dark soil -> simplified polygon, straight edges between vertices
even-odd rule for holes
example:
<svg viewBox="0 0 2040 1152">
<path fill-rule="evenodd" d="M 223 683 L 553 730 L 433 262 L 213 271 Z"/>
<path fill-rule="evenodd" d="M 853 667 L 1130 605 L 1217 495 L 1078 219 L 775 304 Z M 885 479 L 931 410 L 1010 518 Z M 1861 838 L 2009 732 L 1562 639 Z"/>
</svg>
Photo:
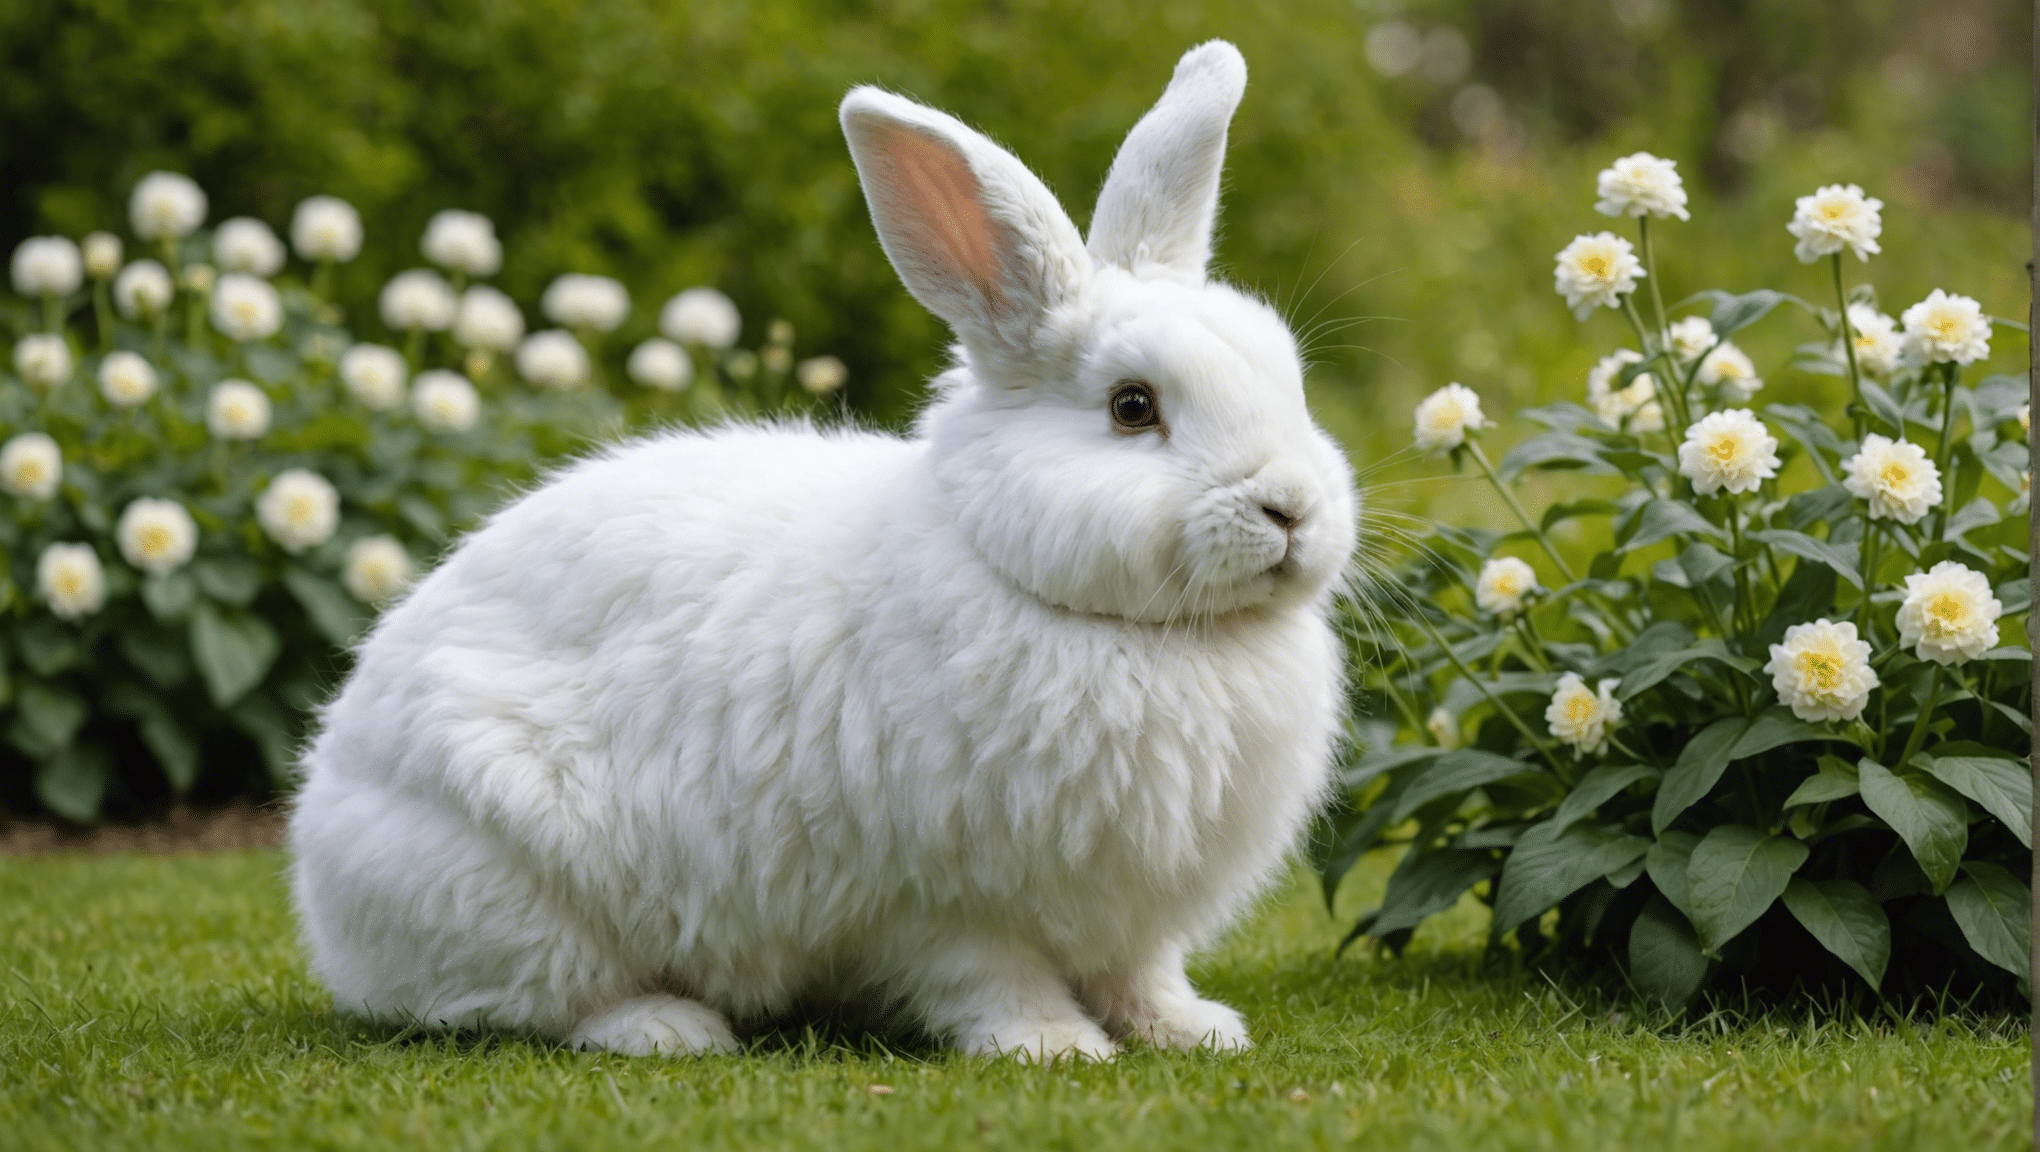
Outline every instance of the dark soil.
<svg viewBox="0 0 2040 1152">
<path fill-rule="evenodd" d="M 12 820 L 0 825 L 0 856 L 20 856 L 72 853 L 96 854 L 115 853 L 165 854 L 270 848 L 282 844 L 286 816 L 280 804 L 257 805 L 242 801 L 222 807 L 196 808 L 184 805 L 173 807 L 160 819 L 138 824 L 105 824 L 88 827 L 55 823 L 44 820 Z"/>
</svg>

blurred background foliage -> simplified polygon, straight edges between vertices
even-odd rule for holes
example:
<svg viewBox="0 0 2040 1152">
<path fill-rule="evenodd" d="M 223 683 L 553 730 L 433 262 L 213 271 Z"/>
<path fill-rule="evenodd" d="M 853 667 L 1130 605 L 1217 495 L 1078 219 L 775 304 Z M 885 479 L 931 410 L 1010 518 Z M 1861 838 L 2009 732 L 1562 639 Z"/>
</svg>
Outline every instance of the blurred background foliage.
<svg viewBox="0 0 2040 1152">
<path fill-rule="evenodd" d="M 654 300 L 693 282 L 723 286 L 755 326 L 778 314 L 796 323 L 801 352 L 836 351 L 851 364 L 850 401 L 873 420 L 902 425 L 943 356 L 943 331 L 900 288 L 874 239 L 834 115 L 850 84 L 876 82 L 954 111 L 1015 149 L 1063 195 L 1081 225 L 1114 149 L 1191 42 L 1222 35 L 1241 45 L 1254 75 L 1234 132 L 1218 260 L 1227 274 L 1275 300 L 1312 334 L 1315 403 L 1363 464 L 1406 443 L 1409 403 L 1450 378 L 1489 395 L 1491 415 L 1578 390 L 1593 359 L 1625 335 L 1612 312 L 1578 326 L 1550 290 L 1551 255 L 1575 233 L 1615 225 L 1590 213 L 1594 171 L 1640 148 L 1678 160 L 1710 234 L 1749 242 L 1690 246 L 1677 224 L 1661 240 L 1668 302 L 1703 284 L 1823 292 L 1823 270 L 1794 265 L 1785 228 L 1794 198 L 1825 182 L 1856 182 L 1886 201 L 1884 255 L 1872 270 L 1893 313 L 1937 286 L 1978 297 L 1993 314 L 2024 318 L 2029 7 L 2011 0 L 1288 0 L 1280 5 L 1108 0 L 753 0 L 32 0 L 0 9 L 0 250 L 41 231 L 77 234 L 121 220 L 125 193 L 149 169 L 186 170 L 214 195 L 211 219 L 250 213 L 280 227 L 299 198 L 323 191 L 354 201 L 381 236 L 343 273 L 339 297 L 361 315 L 434 210 L 462 206 L 493 217 L 514 260 L 502 284 L 529 309 L 545 281 L 565 270 L 614 273 L 640 294 L 624 340 L 650 335 Z M 1761 371 L 1783 363 L 1808 334 L 1782 321 L 1748 334 Z M 1818 381 L 1769 370 L 1769 401 L 1810 399 Z M 1409 499 L 1438 513 L 1456 503 L 1433 485 Z M 2000 339 L 1994 365 L 2018 364 L 2024 346 Z"/>
</svg>

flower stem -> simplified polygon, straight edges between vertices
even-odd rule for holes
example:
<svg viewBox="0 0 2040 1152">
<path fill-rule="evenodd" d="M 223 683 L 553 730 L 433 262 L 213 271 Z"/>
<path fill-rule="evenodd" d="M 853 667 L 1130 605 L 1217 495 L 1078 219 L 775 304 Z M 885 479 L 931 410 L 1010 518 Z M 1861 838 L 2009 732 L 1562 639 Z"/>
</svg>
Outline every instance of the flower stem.
<svg viewBox="0 0 2040 1152">
<path fill-rule="evenodd" d="M 1842 276 L 1842 255 L 1839 250 L 1831 256 L 1833 279 L 1839 310 L 1841 334 L 1855 403 L 1851 410 L 1856 439 L 1860 442 L 1864 434 L 1863 419 L 1863 404 L 1860 373 L 1852 330 L 1847 312 L 1848 302 Z"/>
<path fill-rule="evenodd" d="M 1747 574 L 1744 569 L 1745 549 L 1740 505 L 1734 495 L 1725 493 L 1724 498 L 1728 506 L 1728 516 L 1734 561 L 1733 572 L 1736 600 L 1732 614 L 1737 634 L 1735 638 L 1737 650 L 1745 650 L 1748 634 L 1753 631 L 1755 611 L 1749 592 Z"/>
<path fill-rule="evenodd" d="M 1666 341 L 1649 337 L 1634 304 L 1632 295 L 1623 297 L 1624 312 L 1643 347 L 1647 363 L 1654 360 L 1661 361 L 1662 378 L 1677 379 L 1677 366 L 1672 363 Z M 1685 429 L 1689 422 L 1683 396 L 1673 394 L 1677 389 L 1661 389 L 1657 392 L 1666 411 L 1671 441 L 1675 448 L 1684 439 Z"/>
<path fill-rule="evenodd" d="M 1856 607 L 1855 619 L 1866 641 L 1871 640 L 1874 622 L 1871 612 L 1871 594 L 1875 584 L 1874 573 L 1879 561 L 1876 545 L 1878 541 L 1879 526 L 1875 520 L 1866 517 L 1860 560 L 1863 586 L 1861 599 Z"/>
<path fill-rule="evenodd" d="M 1661 345 L 1669 346 L 1667 319 L 1659 286 L 1653 246 L 1651 242 L 1649 224 L 1650 216 L 1646 214 L 1638 218 L 1640 244 L 1646 269 L 1646 278 L 1649 284 Z"/>
<path fill-rule="evenodd" d="M 95 319 L 99 337 L 99 344 L 102 352 L 111 348 L 113 331 L 108 287 L 105 279 L 95 279 L 93 287 L 92 296 Z"/>
<path fill-rule="evenodd" d="M 1420 610 L 1410 613 L 1426 631 L 1457 670 L 1479 690 L 1482 694 L 1529 742 L 1545 759 L 1556 775 L 1564 776 L 1557 759 L 1547 746 L 1525 723 L 1520 717 L 1492 692 L 1486 683 L 1467 667 L 1450 644 Z"/>
<path fill-rule="evenodd" d="M 1928 726 L 1940 697 L 1941 685 L 1941 668 L 1937 663 L 1930 667 L 1929 687 L 1926 700 L 1922 705 L 1916 722 L 1900 757 L 1891 767 L 1894 772 L 1910 761 L 1920 750 L 1924 742 Z"/>
<path fill-rule="evenodd" d="M 1936 450 L 1936 464 L 1942 487 L 1942 503 L 1936 514 L 1934 540 L 1942 539 L 1951 511 L 1955 484 L 1951 473 L 1952 453 L 1952 429 L 1954 421 L 1954 397 L 1959 378 L 1959 365 L 1949 361 L 1944 369 L 1945 389 L 1943 400 L 1944 412 Z"/>
<path fill-rule="evenodd" d="M 1471 456 L 1523 525 L 1534 537 L 1568 583 L 1574 582 L 1576 576 L 1538 524 L 1532 521 L 1510 487 L 1501 481 L 1485 454 L 1476 440 L 1469 438 L 1466 443 Z"/>
<path fill-rule="evenodd" d="M 1528 661 L 1540 671 L 1547 672 L 1552 670 L 1550 665 L 1542 653 L 1542 642 L 1529 618 L 1528 610 L 1517 614 L 1514 621 Z"/>
</svg>

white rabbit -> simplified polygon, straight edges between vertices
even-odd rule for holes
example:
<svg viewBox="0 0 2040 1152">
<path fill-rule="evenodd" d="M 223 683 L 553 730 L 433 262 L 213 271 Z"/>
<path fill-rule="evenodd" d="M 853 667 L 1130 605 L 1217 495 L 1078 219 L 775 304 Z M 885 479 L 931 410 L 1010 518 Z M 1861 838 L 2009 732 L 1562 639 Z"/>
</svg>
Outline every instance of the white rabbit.
<svg viewBox="0 0 2040 1152">
<path fill-rule="evenodd" d="M 912 294 L 956 330 L 956 359 L 911 438 L 783 425 L 672 432 L 580 461 L 492 518 L 380 620 L 306 754 L 290 832 L 295 895 L 314 969 L 341 1008 L 381 1021 L 525 1031 L 615 1053 L 730 1049 L 732 1026 L 814 1001 L 878 1008 L 971 1052 L 1109 1058 L 1121 1038 L 1173 1046 L 1247 1047 L 1241 1017 L 1191 989 L 1183 958 L 1225 926 L 1278 870 L 1325 791 L 1342 701 L 1342 657 L 1326 612 L 1353 548 L 1356 499 L 1344 454 L 1309 418 L 1294 337 L 1267 305 L 1205 277 L 1227 126 L 1246 83 L 1238 50 L 1216 41 L 1193 50 L 1114 160 L 1086 244 L 1050 192 L 1017 159 L 949 116 L 871 87 L 849 92 L 840 115 L 882 244 Z"/>
</svg>

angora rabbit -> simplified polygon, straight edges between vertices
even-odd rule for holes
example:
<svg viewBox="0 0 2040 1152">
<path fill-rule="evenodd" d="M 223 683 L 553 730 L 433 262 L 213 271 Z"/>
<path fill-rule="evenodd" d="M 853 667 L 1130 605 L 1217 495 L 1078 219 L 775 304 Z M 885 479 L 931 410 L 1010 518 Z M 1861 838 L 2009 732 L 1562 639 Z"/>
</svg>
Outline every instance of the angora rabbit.
<svg viewBox="0 0 2040 1152">
<path fill-rule="evenodd" d="M 291 827 L 295 898 L 314 967 L 341 1009 L 382 1021 L 523 1031 L 624 1054 L 731 1049 L 732 1026 L 809 1002 L 875 1008 L 972 1053 L 1108 1059 L 1122 1038 L 1175 1047 L 1247 1047 L 1239 1014 L 1194 992 L 1183 958 L 1225 926 L 1280 867 L 1325 791 L 1342 701 L 1342 651 L 1328 622 L 1329 599 L 1353 549 L 1356 499 L 1346 458 L 1307 413 L 1296 341 L 1273 309 L 1206 276 L 1227 128 L 1246 81 L 1238 50 L 1215 41 L 1191 51 L 1113 162 L 1086 243 L 1051 193 L 1019 160 L 950 116 L 871 87 L 850 91 L 839 113 L 880 240 L 910 292 L 956 331 L 955 359 L 911 438 L 780 425 L 670 432 L 580 461 L 490 519 L 379 621 L 308 751 Z"/>
</svg>

